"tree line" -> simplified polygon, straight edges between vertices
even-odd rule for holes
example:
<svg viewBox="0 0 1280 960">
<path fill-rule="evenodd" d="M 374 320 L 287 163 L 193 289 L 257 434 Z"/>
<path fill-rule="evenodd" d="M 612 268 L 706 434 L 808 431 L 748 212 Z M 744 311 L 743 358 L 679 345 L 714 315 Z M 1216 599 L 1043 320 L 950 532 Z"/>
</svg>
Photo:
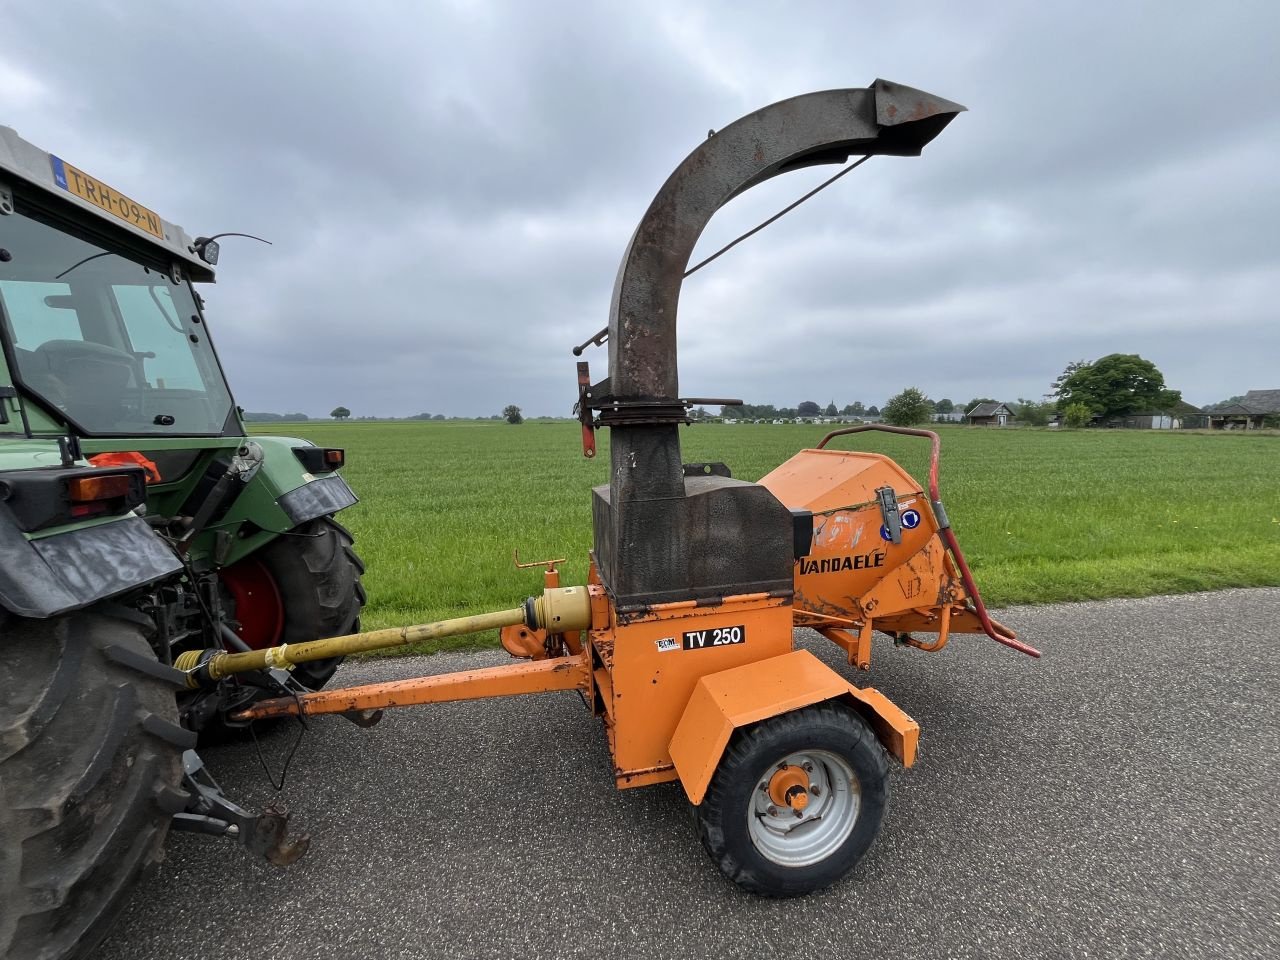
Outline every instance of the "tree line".
<svg viewBox="0 0 1280 960">
<path fill-rule="evenodd" d="M 1095 418 L 1109 418 L 1138 414 L 1170 414 L 1182 404 L 1181 391 L 1166 388 L 1163 375 L 1153 363 L 1135 354 L 1111 354 L 1093 361 L 1081 360 L 1069 362 L 1042 400 L 1018 398 L 1013 412 L 1019 421 L 1034 426 L 1046 426 L 1056 415 L 1068 426 L 1085 426 Z M 912 426 L 936 419 L 951 419 L 954 413 L 967 413 L 980 404 L 1002 402 L 992 397 L 975 397 L 959 408 L 951 399 L 932 400 L 920 388 L 912 386 L 889 398 L 882 409 L 855 401 L 837 410 L 834 400 L 824 408 L 812 401 L 805 401 L 792 408 L 749 404 L 721 408 L 721 417 L 741 419 L 789 419 L 817 416 L 880 417 L 892 425 Z"/>
</svg>

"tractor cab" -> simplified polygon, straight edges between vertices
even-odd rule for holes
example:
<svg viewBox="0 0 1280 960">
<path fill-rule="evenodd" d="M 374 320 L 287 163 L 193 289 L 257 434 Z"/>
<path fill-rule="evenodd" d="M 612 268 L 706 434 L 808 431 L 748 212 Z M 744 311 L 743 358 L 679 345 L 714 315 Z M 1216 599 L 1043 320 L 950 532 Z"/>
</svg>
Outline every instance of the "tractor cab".
<svg viewBox="0 0 1280 960">
<path fill-rule="evenodd" d="M 180 228 L 70 164 L 21 140 L 11 129 L 0 127 L 0 333 L 10 395 L 18 402 L 21 433 L 71 435 L 79 438 L 243 435 L 243 431 L 191 282 L 212 280 L 216 248 L 190 239 Z"/>
<path fill-rule="evenodd" d="M 80 437 L 211 436 L 242 433 L 229 390 L 200 311 L 200 301 L 180 263 L 166 263 L 151 251 L 94 234 L 20 199 L 4 224 L 5 262 L 0 270 L 0 310 L 3 314 L 4 354 L 33 432 L 73 430 Z"/>
</svg>

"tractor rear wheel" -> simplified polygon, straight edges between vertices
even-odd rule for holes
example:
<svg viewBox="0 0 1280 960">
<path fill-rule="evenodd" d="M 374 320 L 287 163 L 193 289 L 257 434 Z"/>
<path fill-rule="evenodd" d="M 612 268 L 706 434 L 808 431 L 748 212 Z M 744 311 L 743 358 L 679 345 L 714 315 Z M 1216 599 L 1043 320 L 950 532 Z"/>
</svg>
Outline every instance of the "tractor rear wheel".
<svg viewBox="0 0 1280 960">
<path fill-rule="evenodd" d="M 136 877 L 162 859 L 162 846 L 172 814 L 185 808 L 187 796 L 182 789 L 181 750 L 194 745 L 195 735 L 179 726 L 174 691 L 185 684 L 182 674 L 158 662 L 147 640 L 150 621 L 125 607 L 101 606 L 44 621 L 7 617 L 0 627 L 0 816 L 0 956 L 6 960 L 62 960 L 90 955 L 120 910 Z"/>
<path fill-rule="evenodd" d="M 771 897 L 796 897 L 824 888 L 844 876 L 866 852 L 878 832 L 887 798 L 887 760 L 874 733 L 856 712 L 836 703 L 824 703 L 771 718 L 734 734 L 701 805 L 695 808 L 695 823 L 703 844 L 723 873 L 748 892 Z"/>
<path fill-rule="evenodd" d="M 360 579 L 365 567 L 354 548 L 351 532 L 331 517 L 323 517 L 303 524 L 238 563 L 223 570 L 222 580 L 235 603 L 237 621 L 241 623 L 240 635 L 251 648 L 259 649 L 284 643 L 290 644 L 356 632 L 366 596 Z M 343 658 L 337 657 L 298 665 L 293 670 L 294 677 L 311 689 L 320 689 L 330 679 Z"/>
</svg>

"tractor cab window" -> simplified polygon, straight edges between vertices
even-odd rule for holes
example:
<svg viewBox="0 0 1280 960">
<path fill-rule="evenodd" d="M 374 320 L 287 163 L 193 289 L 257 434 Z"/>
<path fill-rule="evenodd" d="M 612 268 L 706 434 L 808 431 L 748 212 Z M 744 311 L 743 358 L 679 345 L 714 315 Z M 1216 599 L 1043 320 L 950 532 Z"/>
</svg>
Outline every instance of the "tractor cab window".
<svg viewBox="0 0 1280 960">
<path fill-rule="evenodd" d="M 77 237 L 34 215 L 18 212 L 4 218 L 4 245 L 11 259 L 0 263 L 0 311 L 17 377 L 24 389 L 64 415 L 67 421 L 86 435 L 219 435 L 233 403 L 196 308 L 190 285 L 166 275 L 165 269 Z"/>
</svg>

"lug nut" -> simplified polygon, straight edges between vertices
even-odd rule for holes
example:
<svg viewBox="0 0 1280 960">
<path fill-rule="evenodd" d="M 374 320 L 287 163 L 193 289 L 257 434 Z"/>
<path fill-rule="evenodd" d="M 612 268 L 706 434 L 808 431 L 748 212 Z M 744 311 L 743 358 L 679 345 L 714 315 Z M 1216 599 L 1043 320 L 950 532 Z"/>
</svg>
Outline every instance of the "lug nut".
<svg viewBox="0 0 1280 960">
<path fill-rule="evenodd" d="M 813 796 L 818 796 L 821 792 L 821 787 L 815 784 L 810 786 L 809 791 Z"/>
<path fill-rule="evenodd" d="M 234 824 L 229 824 L 225 831 L 225 835 L 229 837 L 238 837 L 240 833 L 240 829 L 238 825 Z"/>
<path fill-rule="evenodd" d="M 803 769 L 808 773 L 812 773 L 814 768 L 812 762 L 805 762 L 803 765 Z"/>
<path fill-rule="evenodd" d="M 766 811 L 769 816 L 777 816 L 778 812 L 777 808 L 771 804 Z"/>
</svg>

